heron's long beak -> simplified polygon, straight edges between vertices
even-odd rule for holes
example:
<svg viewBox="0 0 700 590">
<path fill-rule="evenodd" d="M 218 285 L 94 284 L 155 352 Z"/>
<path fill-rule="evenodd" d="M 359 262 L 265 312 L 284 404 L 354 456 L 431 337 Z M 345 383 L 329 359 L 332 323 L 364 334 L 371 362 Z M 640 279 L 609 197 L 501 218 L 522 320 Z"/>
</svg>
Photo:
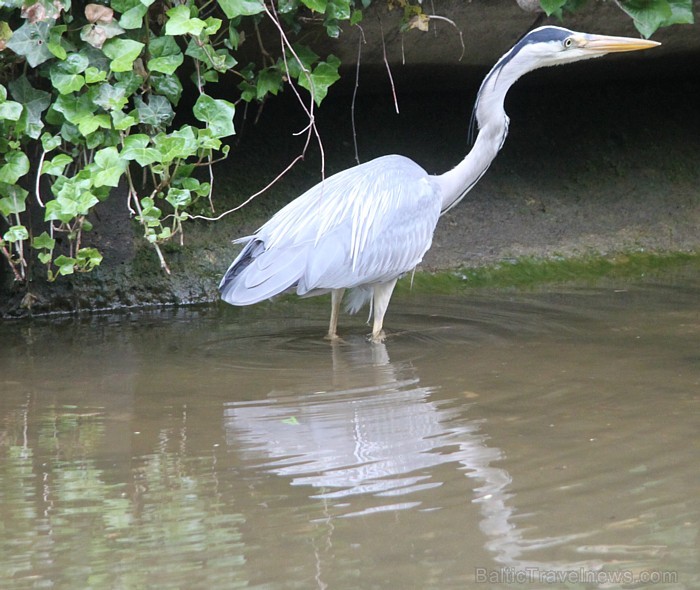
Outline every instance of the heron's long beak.
<svg viewBox="0 0 700 590">
<path fill-rule="evenodd" d="M 591 50 L 596 53 L 605 53 L 633 51 L 647 49 L 660 45 L 659 42 L 648 40 L 623 37 L 588 34 L 581 41 L 581 48 L 587 50 Z"/>
</svg>

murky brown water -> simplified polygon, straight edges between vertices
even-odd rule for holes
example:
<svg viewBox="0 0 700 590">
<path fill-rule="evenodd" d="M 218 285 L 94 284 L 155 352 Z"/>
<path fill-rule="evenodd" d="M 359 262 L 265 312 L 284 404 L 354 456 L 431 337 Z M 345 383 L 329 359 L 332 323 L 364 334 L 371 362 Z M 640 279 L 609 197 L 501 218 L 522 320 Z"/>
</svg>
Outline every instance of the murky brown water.
<svg viewBox="0 0 700 590">
<path fill-rule="evenodd" d="M 394 300 L 387 320 L 390 336 L 385 345 L 369 345 L 360 319 L 342 319 L 345 342 L 334 347 L 323 341 L 327 310 L 325 304 L 282 302 L 245 309 L 219 308 L 102 316 L 79 320 L 56 318 L 0 325 L 0 587 L 5 588 L 356 588 L 360 589 L 569 588 L 700 588 L 700 280 L 466 297 L 405 295 Z"/>
</svg>

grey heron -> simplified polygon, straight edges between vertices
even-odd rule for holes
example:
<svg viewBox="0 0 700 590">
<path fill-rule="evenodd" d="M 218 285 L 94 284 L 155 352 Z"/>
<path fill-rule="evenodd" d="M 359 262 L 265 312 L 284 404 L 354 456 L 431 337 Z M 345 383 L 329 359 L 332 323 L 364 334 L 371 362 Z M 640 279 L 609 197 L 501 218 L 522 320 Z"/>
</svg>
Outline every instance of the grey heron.
<svg viewBox="0 0 700 590">
<path fill-rule="evenodd" d="M 387 155 L 342 171 L 325 179 L 285 206 L 252 235 L 234 241 L 244 245 L 219 284 L 222 300 L 234 305 L 251 305 L 293 288 L 302 298 L 331 292 L 331 314 L 327 338 L 336 339 L 339 309 L 345 290 L 349 288 L 346 307 L 352 314 L 369 302 L 373 322 L 371 341 L 383 341 L 383 321 L 397 279 L 417 266 L 430 246 L 439 217 L 457 204 L 485 173 L 503 145 L 508 131 L 509 119 L 504 110 L 506 92 L 523 74 L 542 67 L 574 62 L 611 53 L 646 49 L 659 45 L 656 41 L 582 33 L 555 26 L 543 26 L 529 32 L 498 60 L 480 85 L 473 112 L 473 120 L 479 128 L 472 150 L 452 169 L 440 175 L 431 175 L 410 159 L 399 155 Z"/>
</svg>

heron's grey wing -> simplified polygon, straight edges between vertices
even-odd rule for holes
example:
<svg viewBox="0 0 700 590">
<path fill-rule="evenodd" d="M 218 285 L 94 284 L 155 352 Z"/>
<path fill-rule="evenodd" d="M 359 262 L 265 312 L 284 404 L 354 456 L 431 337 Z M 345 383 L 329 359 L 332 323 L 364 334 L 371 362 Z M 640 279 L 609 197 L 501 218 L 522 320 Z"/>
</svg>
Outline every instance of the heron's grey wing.
<svg viewBox="0 0 700 590">
<path fill-rule="evenodd" d="M 414 268 L 431 245 L 433 233 L 439 217 L 440 200 L 434 183 L 423 169 L 408 159 L 398 156 L 391 156 L 375 160 L 364 167 L 361 175 L 354 176 L 352 185 L 346 188 L 346 197 L 335 211 L 323 217 L 323 222 L 316 239 L 316 247 L 309 253 L 306 272 L 299 282 L 298 294 L 314 289 L 350 288 L 389 281 Z"/>
<path fill-rule="evenodd" d="M 429 246 L 439 211 L 439 200 L 435 198 L 432 186 L 425 171 L 409 159 L 398 156 L 385 156 L 329 177 L 284 207 L 257 231 L 231 266 L 221 284 L 222 298 L 231 304 L 244 305 L 263 300 L 296 285 L 299 294 L 336 288 L 348 287 L 395 278 L 415 266 Z"/>
</svg>

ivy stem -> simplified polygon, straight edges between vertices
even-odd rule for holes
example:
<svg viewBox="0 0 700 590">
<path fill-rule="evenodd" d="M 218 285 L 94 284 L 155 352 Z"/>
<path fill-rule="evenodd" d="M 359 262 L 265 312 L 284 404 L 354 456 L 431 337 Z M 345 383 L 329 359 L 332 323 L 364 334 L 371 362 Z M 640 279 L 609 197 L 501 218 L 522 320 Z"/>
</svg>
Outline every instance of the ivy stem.
<svg viewBox="0 0 700 590">
<path fill-rule="evenodd" d="M 21 274 L 17 271 L 17 264 L 13 260 L 11 255 L 4 244 L 3 244 L 0 249 L 7 260 L 11 268 L 16 282 L 23 282 L 23 278 Z"/>
<path fill-rule="evenodd" d="M 142 209 L 136 192 L 134 189 L 131 176 L 127 167 L 127 176 L 129 187 L 129 199 L 133 204 L 139 217 L 143 218 L 142 215 Z M 159 246 L 156 242 L 151 242 L 156 252 L 160 262 L 161 267 L 169 276 L 171 273 L 163 254 Z"/>
</svg>

